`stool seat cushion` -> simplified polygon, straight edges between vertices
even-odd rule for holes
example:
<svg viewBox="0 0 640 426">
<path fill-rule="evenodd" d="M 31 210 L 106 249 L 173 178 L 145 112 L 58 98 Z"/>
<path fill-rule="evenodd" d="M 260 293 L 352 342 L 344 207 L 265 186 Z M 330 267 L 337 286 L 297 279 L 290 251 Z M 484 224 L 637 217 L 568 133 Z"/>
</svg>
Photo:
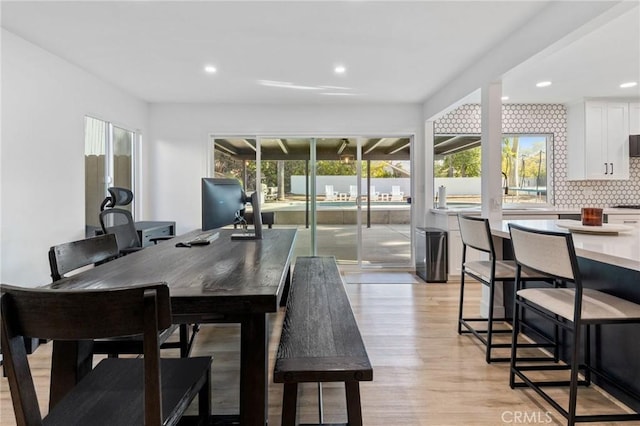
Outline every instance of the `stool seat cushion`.
<svg viewBox="0 0 640 426">
<path fill-rule="evenodd" d="M 599 291 L 591 289 L 583 289 L 582 308 L 581 316 L 583 320 L 611 320 L 640 319 L 640 305 L 618 297 Z M 539 306 L 568 320 L 573 321 L 574 315 L 575 289 L 540 288 L 520 289 L 517 295 Z"/>
<path fill-rule="evenodd" d="M 469 261 L 464 263 L 464 267 L 466 271 L 475 275 L 488 282 L 491 280 L 491 261 L 487 260 L 485 261 Z M 516 266 L 515 261 L 503 260 L 495 260 L 495 275 L 494 279 L 499 280 L 506 280 L 511 279 L 515 280 L 516 272 Z M 526 268 L 523 268 L 521 276 L 526 279 L 540 278 L 541 280 L 548 279 L 548 277 L 544 277 L 542 274 L 536 273 Z"/>
</svg>

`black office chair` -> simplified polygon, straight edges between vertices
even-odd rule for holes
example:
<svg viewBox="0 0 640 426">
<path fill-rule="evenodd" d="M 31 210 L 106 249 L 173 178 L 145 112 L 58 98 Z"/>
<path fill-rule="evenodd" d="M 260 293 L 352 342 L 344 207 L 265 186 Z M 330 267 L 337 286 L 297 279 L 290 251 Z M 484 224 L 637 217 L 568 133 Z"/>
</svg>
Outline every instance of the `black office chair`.
<svg viewBox="0 0 640 426">
<path fill-rule="evenodd" d="M 126 188 L 116 187 L 109 187 L 108 191 L 110 195 L 105 198 L 101 204 L 99 218 L 103 233 L 108 234 L 114 234 L 116 237 L 118 248 L 121 255 L 125 255 L 142 249 L 143 248 L 140 238 L 136 229 L 134 220 L 131 212 L 125 209 L 116 207 L 129 205 L 133 200 L 133 195 L 132 191 Z M 156 244 L 159 241 L 173 238 L 173 236 L 160 236 L 149 239 Z"/>
<path fill-rule="evenodd" d="M 108 191 L 110 195 L 105 198 L 102 203 L 99 218 L 103 233 L 115 235 L 118 249 L 120 255 L 126 255 L 143 249 L 142 243 L 135 227 L 135 223 L 132 214 L 127 210 L 116 207 L 129 205 L 134 199 L 132 191 L 126 188 L 116 187 L 109 187 Z M 189 333 L 189 325 L 183 324 L 180 327 L 181 356 L 188 356 L 191 350 L 196 335 L 199 330 L 199 324 L 191 324 L 191 333 Z M 175 237 L 171 235 L 169 236 L 161 236 L 149 238 L 155 245 L 160 241 L 167 240 Z"/>
<path fill-rule="evenodd" d="M 1 342 L 8 375 L 8 380 L 17 425 L 57 424 L 62 425 L 82 424 L 103 425 L 176 425 L 194 398 L 198 396 L 199 425 L 209 422 L 211 394 L 210 383 L 211 357 L 160 359 L 158 332 L 171 325 L 171 307 L 168 287 L 163 283 L 104 290 L 66 290 L 23 288 L 0 285 L 2 319 Z M 52 406 L 46 417 L 42 419 L 36 391 L 23 344 L 23 335 L 54 340 L 77 340 L 115 337 L 142 333 L 144 337 L 144 356 L 140 358 L 104 359 Z"/>
<path fill-rule="evenodd" d="M 106 207 L 107 208 L 113 208 L 119 205 L 122 206 L 129 205 L 133 200 L 133 192 L 127 188 L 117 187 L 109 187 L 108 191 L 110 195 L 105 198 L 101 204 L 100 211 L 104 211 Z"/>
</svg>

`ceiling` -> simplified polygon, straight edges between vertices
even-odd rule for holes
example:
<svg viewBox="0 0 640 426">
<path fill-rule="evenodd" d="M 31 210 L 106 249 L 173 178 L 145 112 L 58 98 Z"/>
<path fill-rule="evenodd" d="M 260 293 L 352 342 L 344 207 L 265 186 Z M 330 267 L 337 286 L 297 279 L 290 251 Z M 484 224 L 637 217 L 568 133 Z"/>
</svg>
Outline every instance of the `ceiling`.
<svg viewBox="0 0 640 426">
<path fill-rule="evenodd" d="M 295 2 L 199 1 L 182 2 L 164 1 L 79 1 L 57 2 L 2 1 L 1 6 L 2 27 L 147 102 L 279 103 L 302 104 L 344 103 L 422 103 L 473 65 L 477 60 L 518 29 L 530 24 L 549 1 L 509 1 L 299 1 Z M 511 102 L 562 102 L 580 96 L 622 96 L 618 84 L 631 79 L 640 80 L 640 6 L 608 25 L 561 48 L 555 46 L 505 76 L 503 87 Z M 532 86 L 541 78 L 553 80 L 554 84 L 543 91 Z M 339 75 L 334 73 L 335 65 L 345 65 L 346 73 Z M 204 73 L 207 63 L 218 68 L 215 74 Z M 640 96 L 640 88 L 625 92 L 625 96 Z M 545 28 L 531 28 L 532 34 Z"/>
</svg>

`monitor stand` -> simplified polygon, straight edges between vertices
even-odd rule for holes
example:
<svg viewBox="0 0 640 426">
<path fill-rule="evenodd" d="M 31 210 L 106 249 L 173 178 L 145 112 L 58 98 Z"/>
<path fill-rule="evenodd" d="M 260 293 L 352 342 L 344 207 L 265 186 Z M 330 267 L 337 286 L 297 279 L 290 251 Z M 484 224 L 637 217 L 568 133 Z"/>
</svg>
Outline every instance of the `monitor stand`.
<svg viewBox="0 0 640 426">
<path fill-rule="evenodd" d="M 245 232 L 243 233 L 237 233 L 231 234 L 231 240 L 256 240 L 256 234 L 253 232 Z"/>
<path fill-rule="evenodd" d="M 257 191 L 252 194 L 250 199 L 252 206 L 253 212 L 254 230 L 253 232 L 235 233 L 230 236 L 232 240 L 262 240 L 262 221 L 260 205 L 259 200 L 259 195 Z"/>
</svg>

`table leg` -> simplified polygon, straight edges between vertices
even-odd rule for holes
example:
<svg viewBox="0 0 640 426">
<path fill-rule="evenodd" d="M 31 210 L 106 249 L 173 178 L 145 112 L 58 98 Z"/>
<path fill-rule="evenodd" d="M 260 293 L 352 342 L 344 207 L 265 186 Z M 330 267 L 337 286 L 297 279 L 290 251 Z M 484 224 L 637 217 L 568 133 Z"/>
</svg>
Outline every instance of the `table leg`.
<svg viewBox="0 0 640 426">
<path fill-rule="evenodd" d="M 49 409 L 50 410 L 92 369 L 93 341 L 54 341 L 53 346 L 51 372 L 50 394 Z"/>
<path fill-rule="evenodd" d="M 241 350 L 240 395 L 240 425 L 267 425 L 268 396 L 267 390 L 268 386 L 268 319 L 265 313 L 247 315 L 241 324 Z"/>
</svg>

